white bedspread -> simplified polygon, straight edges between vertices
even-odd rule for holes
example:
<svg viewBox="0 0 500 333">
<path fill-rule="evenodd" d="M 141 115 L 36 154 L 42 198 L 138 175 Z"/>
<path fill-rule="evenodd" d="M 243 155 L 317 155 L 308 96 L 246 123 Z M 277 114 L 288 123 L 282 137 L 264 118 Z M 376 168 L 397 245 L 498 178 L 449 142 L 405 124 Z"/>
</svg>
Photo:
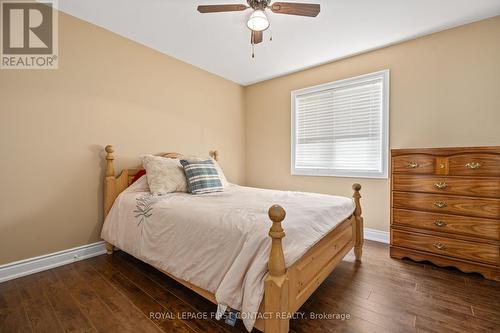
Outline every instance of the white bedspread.
<svg viewBox="0 0 500 333">
<path fill-rule="evenodd" d="M 355 205 L 351 198 L 308 193 L 267 190 L 231 185 L 223 192 L 196 196 L 185 193 L 175 193 L 162 196 L 153 196 L 136 183 L 118 196 L 106 220 L 102 232 L 102 238 L 128 253 L 183 280 L 214 293 L 219 304 L 250 314 L 256 313 L 262 300 L 270 246 L 269 230 L 271 223 L 267 215 L 268 208 L 274 204 L 279 204 L 287 211 L 283 225 L 286 235 L 283 241 L 286 266 L 290 266 L 333 228 L 353 213 Z M 246 316 L 244 323 L 249 332 L 254 326 L 254 316 Z"/>
</svg>

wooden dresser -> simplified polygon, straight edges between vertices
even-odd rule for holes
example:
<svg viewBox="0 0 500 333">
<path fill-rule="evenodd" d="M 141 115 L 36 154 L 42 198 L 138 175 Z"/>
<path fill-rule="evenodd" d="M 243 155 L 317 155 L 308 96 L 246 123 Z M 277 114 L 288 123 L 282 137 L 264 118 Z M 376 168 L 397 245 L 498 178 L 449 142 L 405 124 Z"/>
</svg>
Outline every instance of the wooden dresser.
<svg viewBox="0 0 500 333">
<path fill-rule="evenodd" d="M 391 151 L 392 180 L 391 185 L 391 257 L 400 259 L 406 257 L 417 261 L 428 260 L 439 266 L 453 266 L 465 272 L 478 272 L 486 278 L 500 281 L 499 253 L 500 245 L 500 147 L 478 147 L 470 148 L 395 149 Z"/>
</svg>

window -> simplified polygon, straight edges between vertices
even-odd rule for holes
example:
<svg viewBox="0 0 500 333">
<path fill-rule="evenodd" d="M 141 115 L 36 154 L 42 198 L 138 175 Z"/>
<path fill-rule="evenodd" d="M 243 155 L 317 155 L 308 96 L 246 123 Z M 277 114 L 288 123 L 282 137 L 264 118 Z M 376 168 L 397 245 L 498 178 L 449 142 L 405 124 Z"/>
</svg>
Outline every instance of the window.
<svg viewBox="0 0 500 333">
<path fill-rule="evenodd" d="M 292 175 L 333 176 L 379 178 L 387 178 L 388 169 L 389 81 L 389 70 L 373 73 L 292 92 Z"/>
</svg>

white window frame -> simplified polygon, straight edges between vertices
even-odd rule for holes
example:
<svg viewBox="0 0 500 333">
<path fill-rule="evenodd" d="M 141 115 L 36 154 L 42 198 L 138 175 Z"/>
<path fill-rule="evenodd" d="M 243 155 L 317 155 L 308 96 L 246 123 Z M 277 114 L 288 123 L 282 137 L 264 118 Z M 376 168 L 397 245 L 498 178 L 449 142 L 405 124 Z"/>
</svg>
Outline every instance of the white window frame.
<svg viewBox="0 0 500 333">
<path fill-rule="evenodd" d="M 390 69 L 380 71 L 371 73 L 315 86 L 297 90 L 291 92 L 291 174 L 303 176 L 325 176 L 344 177 L 367 178 L 388 178 L 389 134 L 389 87 Z M 353 84 L 360 83 L 374 79 L 375 78 L 382 78 L 382 131 L 381 150 L 382 168 L 381 172 L 358 171 L 346 170 L 321 169 L 307 168 L 295 168 L 296 150 L 296 137 L 297 133 L 296 114 L 296 98 L 306 94 L 342 87 Z"/>
</svg>

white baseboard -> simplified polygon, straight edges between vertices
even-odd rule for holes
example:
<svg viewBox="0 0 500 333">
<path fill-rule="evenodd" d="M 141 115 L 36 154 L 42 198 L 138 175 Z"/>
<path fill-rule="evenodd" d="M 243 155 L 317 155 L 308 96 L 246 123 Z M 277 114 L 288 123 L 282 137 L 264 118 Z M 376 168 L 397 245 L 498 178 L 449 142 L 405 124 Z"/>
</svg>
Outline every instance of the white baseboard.
<svg viewBox="0 0 500 333">
<path fill-rule="evenodd" d="M 364 237 L 365 239 L 388 244 L 390 243 L 390 236 L 389 232 L 368 228 L 364 228 Z"/>
<path fill-rule="evenodd" d="M 98 242 L 82 246 L 53 253 L 6 264 L 0 266 L 0 282 L 2 282 L 35 273 L 60 266 L 106 253 L 104 241 Z"/>
</svg>

